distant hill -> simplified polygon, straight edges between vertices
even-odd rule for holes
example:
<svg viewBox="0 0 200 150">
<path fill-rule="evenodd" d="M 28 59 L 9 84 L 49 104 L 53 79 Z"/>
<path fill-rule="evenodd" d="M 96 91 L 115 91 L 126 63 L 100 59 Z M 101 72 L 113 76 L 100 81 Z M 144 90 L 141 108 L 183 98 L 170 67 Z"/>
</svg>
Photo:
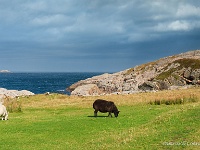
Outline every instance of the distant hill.
<svg viewBox="0 0 200 150">
<path fill-rule="evenodd" d="M 186 88 L 192 85 L 200 85 L 200 50 L 194 50 L 196 51 L 191 51 L 168 57 L 162 58 L 158 60 L 130 68 L 126 70 L 112 74 L 104 74 L 99 76 L 95 76 L 86 80 L 82 80 L 74 84 L 66 89 L 70 91 L 72 95 L 97 95 L 115 93 L 115 94 L 126 93 L 132 93 L 146 91 L 151 91 L 171 89 L 180 88 Z"/>
<path fill-rule="evenodd" d="M 0 73 L 10 73 L 10 71 L 8 70 L 0 70 Z"/>
</svg>

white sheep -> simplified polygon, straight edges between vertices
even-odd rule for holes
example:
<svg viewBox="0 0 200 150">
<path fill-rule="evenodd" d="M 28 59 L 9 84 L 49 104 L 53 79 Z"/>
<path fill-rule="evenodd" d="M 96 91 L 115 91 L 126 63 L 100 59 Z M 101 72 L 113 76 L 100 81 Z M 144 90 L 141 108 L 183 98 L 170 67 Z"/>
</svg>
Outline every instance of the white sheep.
<svg viewBox="0 0 200 150">
<path fill-rule="evenodd" d="M 0 117 L 2 117 L 2 120 L 8 120 L 8 113 L 5 106 L 1 103 L 3 102 L 0 102 Z"/>
</svg>

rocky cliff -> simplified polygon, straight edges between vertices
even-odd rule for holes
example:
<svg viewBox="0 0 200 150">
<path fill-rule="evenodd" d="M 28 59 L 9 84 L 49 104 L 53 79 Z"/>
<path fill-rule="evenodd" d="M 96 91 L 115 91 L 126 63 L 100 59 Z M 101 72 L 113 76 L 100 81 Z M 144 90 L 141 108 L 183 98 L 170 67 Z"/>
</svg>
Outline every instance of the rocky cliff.
<svg viewBox="0 0 200 150">
<path fill-rule="evenodd" d="M 126 93 L 132 93 L 144 91 L 150 91 L 170 89 L 181 87 L 185 87 L 189 85 L 200 85 L 200 49 L 195 51 L 191 51 L 172 56 L 166 57 L 153 62 L 151 62 L 132 68 L 119 72 L 111 74 L 106 73 L 101 75 L 92 77 L 85 80 L 82 80 L 74 84 L 66 89 L 71 92 L 72 95 L 99 95 L 115 93 L 115 94 Z"/>
</svg>

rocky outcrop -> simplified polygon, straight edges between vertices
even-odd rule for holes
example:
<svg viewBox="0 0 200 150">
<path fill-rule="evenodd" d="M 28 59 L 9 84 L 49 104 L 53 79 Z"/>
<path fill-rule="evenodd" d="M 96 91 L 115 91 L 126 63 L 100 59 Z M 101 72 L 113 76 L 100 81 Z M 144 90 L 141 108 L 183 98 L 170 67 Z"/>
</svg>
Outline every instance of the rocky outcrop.
<svg viewBox="0 0 200 150">
<path fill-rule="evenodd" d="M 20 90 L 22 91 L 14 90 L 8 90 L 4 88 L 0 88 L 0 100 L 6 97 L 15 98 L 15 97 L 24 96 L 28 96 L 33 95 L 35 94 L 31 92 L 26 90 Z"/>
<path fill-rule="evenodd" d="M 132 93 L 144 91 L 150 91 L 170 89 L 174 89 L 174 87 L 179 87 L 191 85 L 200 85 L 200 49 L 195 51 L 191 51 L 177 55 L 166 57 L 159 60 L 138 66 L 119 72 L 112 74 L 108 74 L 108 73 L 83 80 L 76 83 L 67 88 L 67 90 L 72 92 L 71 95 L 93 95 L 95 92 L 95 95 L 100 94 L 123 93 Z M 91 88 L 85 85 L 89 85 L 92 84 L 95 88 L 94 93 L 89 92 Z M 80 92 L 74 92 L 78 90 Z"/>
<path fill-rule="evenodd" d="M 99 95 L 103 93 L 101 92 L 96 84 L 85 84 L 87 85 L 82 85 L 77 87 L 74 91 L 71 92 L 71 95 L 80 95 L 81 96 L 82 95 L 87 96 L 91 96 L 89 95 L 94 96 Z"/>
</svg>

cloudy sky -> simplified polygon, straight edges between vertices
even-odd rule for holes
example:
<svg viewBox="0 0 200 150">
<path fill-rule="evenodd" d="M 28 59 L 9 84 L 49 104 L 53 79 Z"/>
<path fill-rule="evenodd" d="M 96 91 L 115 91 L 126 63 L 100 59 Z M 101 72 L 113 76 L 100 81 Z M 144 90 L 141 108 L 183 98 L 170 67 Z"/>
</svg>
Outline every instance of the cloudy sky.
<svg viewBox="0 0 200 150">
<path fill-rule="evenodd" d="M 85 71 L 104 72 L 116 72 L 167 56 L 176 54 L 192 50 L 200 49 L 200 1 L 196 0 L 0 0 L 0 70 L 6 69 L 15 72 L 25 71 L 30 72 L 81 72 Z"/>
</svg>

